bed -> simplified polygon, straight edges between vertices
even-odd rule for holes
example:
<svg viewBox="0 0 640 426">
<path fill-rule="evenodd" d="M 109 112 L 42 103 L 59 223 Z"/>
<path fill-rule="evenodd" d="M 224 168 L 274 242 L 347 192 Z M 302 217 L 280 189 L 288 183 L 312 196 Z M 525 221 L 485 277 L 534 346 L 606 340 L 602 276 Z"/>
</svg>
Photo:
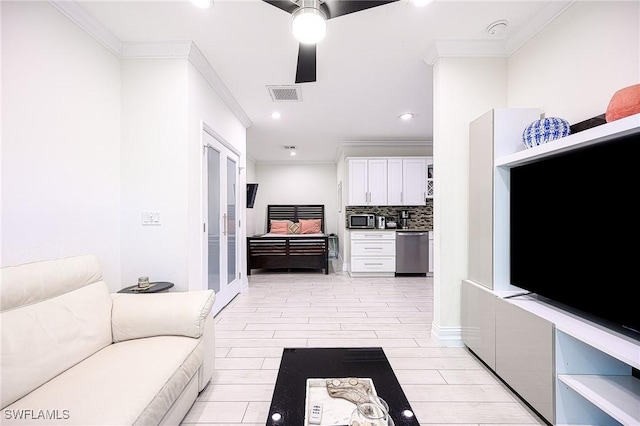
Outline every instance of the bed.
<svg viewBox="0 0 640 426">
<path fill-rule="evenodd" d="M 309 269 L 323 271 L 328 275 L 329 265 L 329 247 L 328 236 L 325 232 L 325 216 L 324 205 L 267 205 L 267 234 L 247 237 L 247 275 L 251 275 L 251 269 Z M 275 233 L 277 225 L 278 232 L 282 232 L 280 226 L 282 221 L 289 221 L 293 224 L 300 224 L 319 219 L 319 232 L 310 233 Z"/>
</svg>

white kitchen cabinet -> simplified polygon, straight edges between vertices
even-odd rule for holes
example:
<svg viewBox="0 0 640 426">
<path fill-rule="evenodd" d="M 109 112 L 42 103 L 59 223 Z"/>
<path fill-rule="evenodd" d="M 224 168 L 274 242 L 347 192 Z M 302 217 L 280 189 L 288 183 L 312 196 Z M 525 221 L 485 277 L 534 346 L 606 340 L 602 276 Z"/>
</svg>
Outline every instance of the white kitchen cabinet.
<svg viewBox="0 0 640 426">
<path fill-rule="evenodd" d="M 403 177 L 403 160 L 399 158 L 387 158 L 388 171 L 387 186 L 388 193 L 387 195 L 388 205 L 402 205 Z"/>
<path fill-rule="evenodd" d="M 434 174 L 433 159 L 434 158 L 430 157 L 426 159 L 427 174 L 426 179 L 426 199 L 433 199 L 434 195 Z"/>
<path fill-rule="evenodd" d="M 387 205 L 387 161 L 385 158 L 379 159 L 356 158 L 347 160 L 348 172 L 348 205 L 360 206 L 373 205 Z"/>
<path fill-rule="evenodd" d="M 433 274 L 434 270 L 434 235 L 433 231 L 429 231 L 429 259 L 428 272 L 432 274 Z"/>
<path fill-rule="evenodd" d="M 372 230 L 370 231 L 352 231 L 350 234 L 351 243 L 350 264 L 350 276 L 395 276 L 395 252 L 396 250 L 395 231 L 391 230 Z"/>
<path fill-rule="evenodd" d="M 387 158 L 388 170 L 388 205 L 425 205 L 427 193 L 427 158 L 423 157 L 413 157 L 409 158 Z"/>
</svg>

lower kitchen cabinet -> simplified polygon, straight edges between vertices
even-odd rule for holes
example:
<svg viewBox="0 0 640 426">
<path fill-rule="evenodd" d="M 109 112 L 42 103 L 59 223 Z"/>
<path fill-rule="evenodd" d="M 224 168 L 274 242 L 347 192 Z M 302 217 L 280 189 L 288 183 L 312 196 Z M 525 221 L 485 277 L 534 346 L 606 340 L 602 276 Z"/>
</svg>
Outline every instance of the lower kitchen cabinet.
<svg viewBox="0 0 640 426">
<path fill-rule="evenodd" d="M 369 231 L 354 231 L 350 232 L 351 244 L 350 275 L 355 276 L 394 276 L 395 272 L 396 248 L 395 231 L 377 230 Z"/>
</svg>

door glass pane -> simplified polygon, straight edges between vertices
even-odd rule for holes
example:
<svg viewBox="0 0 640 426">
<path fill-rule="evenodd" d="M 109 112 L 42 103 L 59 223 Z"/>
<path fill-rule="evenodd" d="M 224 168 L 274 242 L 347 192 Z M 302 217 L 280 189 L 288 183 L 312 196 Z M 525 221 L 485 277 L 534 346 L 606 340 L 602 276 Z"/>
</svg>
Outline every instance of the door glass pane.
<svg viewBox="0 0 640 426">
<path fill-rule="evenodd" d="M 212 148 L 208 147 L 207 152 L 208 212 L 208 288 L 214 290 L 217 294 L 220 290 L 220 237 L 221 239 L 220 227 L 220 153 Z"/>
<path fill-rule="evenodd" d="M 227 236 L 227 254 L 228 264 L 227 283 L 230 283 L 235 280 L 236 276 L 236 196 L 236 186 L 237 188 L 236 179 L 236 162 L 229 158 L 227 158 Z"/>
</svg>

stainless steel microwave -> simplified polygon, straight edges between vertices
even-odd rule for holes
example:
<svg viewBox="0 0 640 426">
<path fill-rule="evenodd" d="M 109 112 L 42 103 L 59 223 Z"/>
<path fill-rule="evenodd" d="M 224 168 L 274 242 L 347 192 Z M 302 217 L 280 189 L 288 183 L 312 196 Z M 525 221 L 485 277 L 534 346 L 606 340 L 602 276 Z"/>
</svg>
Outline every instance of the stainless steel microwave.
<svg viewBox="0 0 640 426">
<path fill-rule="evenodd" d="M 375 215 L 371 214 L 352 214 L 348 216 L 348 228 L 357 229 L 375 229 L 376 226 L 375 221 Z"/>
</svg>

